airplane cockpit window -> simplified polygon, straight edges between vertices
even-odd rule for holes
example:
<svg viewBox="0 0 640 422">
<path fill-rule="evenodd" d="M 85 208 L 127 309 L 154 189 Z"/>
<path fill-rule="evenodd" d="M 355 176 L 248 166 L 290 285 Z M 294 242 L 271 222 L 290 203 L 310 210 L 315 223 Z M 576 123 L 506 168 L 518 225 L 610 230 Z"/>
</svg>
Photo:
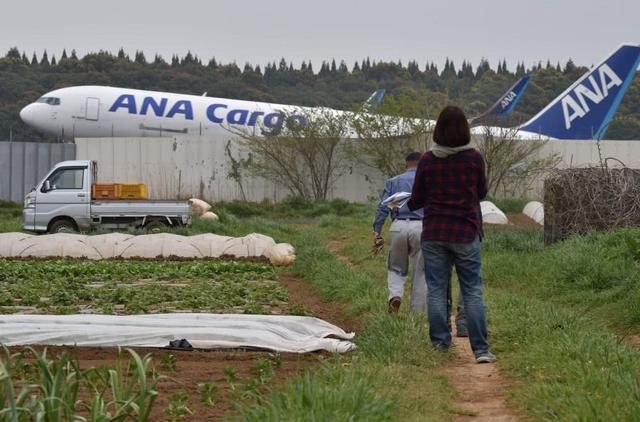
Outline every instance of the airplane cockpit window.
<svg viewBox="0 0 640 422">
<path fill-rule="evenodd" d="M 60 105 L 60 98 L 56 97 L 41 97 L 35 102 L 40 103 L 45 103 L 51 105 Z"/>
</svg>

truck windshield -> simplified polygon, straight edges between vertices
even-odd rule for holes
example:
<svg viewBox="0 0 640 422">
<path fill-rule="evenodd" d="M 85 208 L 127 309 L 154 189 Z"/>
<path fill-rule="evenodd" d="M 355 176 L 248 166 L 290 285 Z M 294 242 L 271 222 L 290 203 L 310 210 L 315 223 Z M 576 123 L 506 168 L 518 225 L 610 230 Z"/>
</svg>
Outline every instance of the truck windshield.
<svg viewBox="0 0 640 422">
<path fill-rule="evenodd" d="M 85 168 L 64 168 L 66 169 L 61 169 L 52 174 L 48 179 L 52 188 L 57 190 L 64 189 L 82 189 L 83 187 L 84 174 Z"/>
</svg>

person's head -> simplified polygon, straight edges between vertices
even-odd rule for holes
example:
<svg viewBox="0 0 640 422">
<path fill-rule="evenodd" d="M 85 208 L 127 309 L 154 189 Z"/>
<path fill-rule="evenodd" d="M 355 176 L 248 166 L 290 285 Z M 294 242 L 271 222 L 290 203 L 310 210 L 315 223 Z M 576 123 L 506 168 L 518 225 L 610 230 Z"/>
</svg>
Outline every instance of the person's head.
<svg viewBox="0 0 640 422">
<path fill-rule="evenodd" d="M 417 167 L 419 161 L 422 155 L 420 152 L 410 152 L 405 158 L 406 169 Z"/>
<path fill-rule="evenodd" d="M 458 147 L 466 145 L 471 141 L 470 130 L 467 119 L 463 111 L 459 107 L 453 106 L 446 106 L 440 113 L 436 123 L 433 135 L 434 142 L 442 146 L 451 147 Z"/>
</svg>

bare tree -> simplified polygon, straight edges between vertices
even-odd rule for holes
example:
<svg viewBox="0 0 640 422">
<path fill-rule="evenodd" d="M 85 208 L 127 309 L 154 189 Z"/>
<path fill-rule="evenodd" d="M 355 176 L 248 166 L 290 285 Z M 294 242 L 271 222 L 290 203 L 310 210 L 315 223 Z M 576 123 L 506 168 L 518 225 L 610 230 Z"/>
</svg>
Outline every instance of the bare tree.
<svg viewBox="0 0 640 422">
<path fill-rule="evenodd" d="M 260 126 L 258 130 L 239 132 L 241 147 L 250 158 L 243 162 L 243 169 L 253 175 L 262 177 L 286 188 L 294 195 L 298 195 L 310 200 L 325 200 L 336 181 L 347 169 L 347 157 L 344 151 L 345 140 L 350 130 L 350 118 L 347 114 L 328 109 L 317 108 L 312 110 L 307 109 L 281 112 L 281 124 L 270 127 Z"/>
<path fill-rule="evenodd" d="M 521 139 L 516 137 L 516 130 L 506 128 L 498 130 L 486 127 L 482 135 L 476 138 L 476 143 L 485 160 L 489 192 L 492 196 L 500 193 L 504 196 L 525 196 L 527 190 L 535 179 L 542 176 L 558 166 L 561 161 L 560 155 L 556 153 L 544 154 L 543 149 L 549 140 L 539 139 Z"/>
<path fill-rule="evenodd" d="M 377 170 L 387 177 L 402 173 L 405 165 L 404 158 L 407 153 L 415 151 L 424 152 L 430 148 L 433 121 L 423 118 L 405 117 L 419 115 L 424 117 L 424 110 L 419 110 L 415 102 L 403 96 L 395 98 L 386 98 L 384 106 L 374 112 L 354 113 L 352 125 L 359 139 L 349 144 L 349 152 L 353 160 L 366 166 Z"/>
</svg>

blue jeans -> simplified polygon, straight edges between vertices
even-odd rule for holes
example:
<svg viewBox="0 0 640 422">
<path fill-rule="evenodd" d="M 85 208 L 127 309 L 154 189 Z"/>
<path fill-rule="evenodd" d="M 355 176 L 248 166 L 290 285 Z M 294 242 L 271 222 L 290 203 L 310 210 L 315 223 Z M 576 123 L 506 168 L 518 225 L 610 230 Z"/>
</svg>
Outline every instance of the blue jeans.
<svg viewBox="0 0 640 422">
<path fill-rule="evenodd" d="M 445 349 L 449 347 L 451 342 L 451 334 L 448 327 L 447 297 L 449 280 L 451 275 L 450 264 L 452 260 L 455 264 L 466 314 L 467 326 L 471 347 L 476 356 L 489 351 L 485 310 L 482 291 L 480 241 L 478 237 L 473 241 L 469 243 L 457 243 L 438 241 L 422 241 L 422 248 L 425 265 L 427 288 L 429 331 L 432 344 L 435 348 Z"/>
</svg>

